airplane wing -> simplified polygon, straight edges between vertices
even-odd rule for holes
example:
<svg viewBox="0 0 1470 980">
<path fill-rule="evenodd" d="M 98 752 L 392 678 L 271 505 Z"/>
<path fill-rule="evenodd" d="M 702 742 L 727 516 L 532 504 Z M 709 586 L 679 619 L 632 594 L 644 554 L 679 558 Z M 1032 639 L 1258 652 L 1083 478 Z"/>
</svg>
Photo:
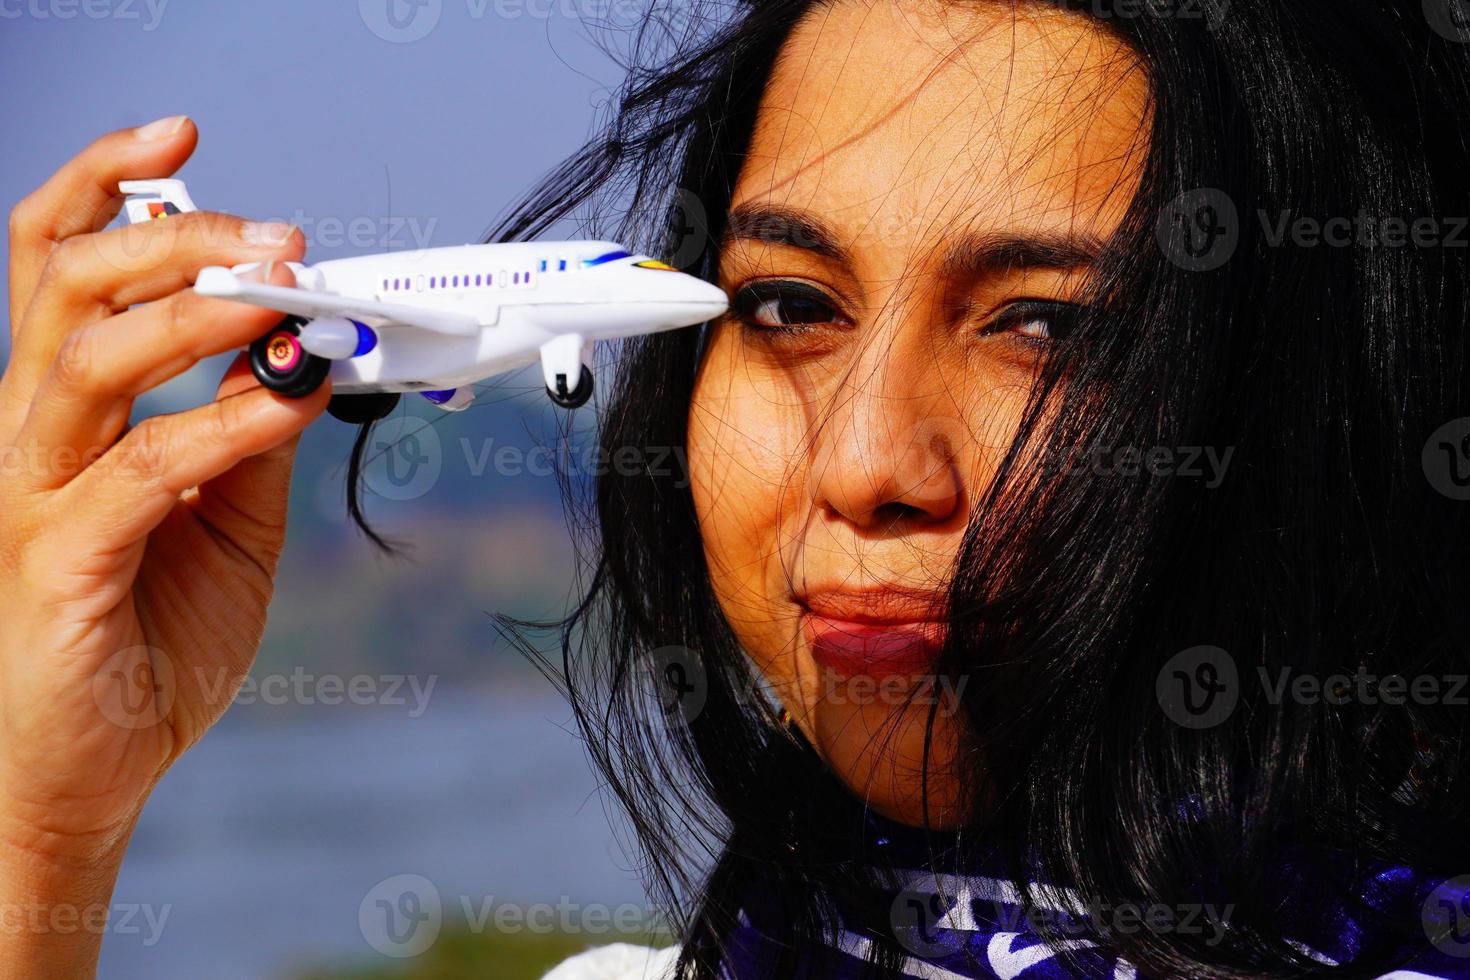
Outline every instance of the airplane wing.
<svg viewBox="0 0 1470 980">
<path fill-rule="evenodd" d="M 337 294 L 242 281 L 227 268 L 211 267 L 201 271 L 196 280 L 195 291 L 201 295 L 233 300 L 308 318 L 335 317 L 378 319 L 392 325 L 412 327 L 450 336 L 475 336 L 481 328 L 480 320 L 468 314 L 345 297 Z"/>
</svg>

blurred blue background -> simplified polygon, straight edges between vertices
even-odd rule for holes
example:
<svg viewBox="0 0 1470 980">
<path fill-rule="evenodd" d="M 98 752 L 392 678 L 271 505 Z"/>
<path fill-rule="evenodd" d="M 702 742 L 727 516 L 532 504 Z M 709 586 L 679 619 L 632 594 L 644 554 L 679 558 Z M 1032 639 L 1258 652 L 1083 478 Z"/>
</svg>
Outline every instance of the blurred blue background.
<svg viewBox="0 0 1470 980">
<path fill-rule="evenodd" d="M 413 548 L 410 562 L 382 561 L 344 521 L 344 466 L 352 431 L 327 418 L 304 438 L 292 502 L 292 528 L 266 642 L 251 683 L 219 727 L 168 775 L 147 809 L 115 894 L 101 976 L 219 978 L 412 975 L 437 956 L 434 976 L 457 975 L 437 955 L 386 942 L 369 923 L 380 891 L 405 915 L 438 898 L 445 935 L 485 939 L 484 909 L 506 903 L 618 908 L 644 902 L 616 821 L 606 813 L 563 702 L 492 629 L 491 613 L 558 618 L 575 592 L 575 561 L 556 484 L 537 449 L 556 440 L 558 419 L 529 375 L 482 387 L 478 407 L 455 417 L 412 406 L 388 427 L 393 447 L 368 475 L 375 521 Z M 498 214 L 589 135 L 623 73 L 598 42 L 615 44 L 637 18 L 637 6 L 606 0 L 258 0 L 233 4 L 155 0 L 0 0 L 0 81 L 9 94 L 0 128 L 0 201 L 7 210 L 96 134 L 183 112 L 201 128 L 200 150 L 181 173 L 202 208 L 301 223 L 310 244 L 308 260 L 477 241 Z M 224 364 L 206 363 L 139 403 L 138 416 L 181 410 L 208 401 Z M 572 947 L 611 939 L 573 916 Z M 534 968 L 509 965 L 474 975 L 515 976 Z"/>
</svg>

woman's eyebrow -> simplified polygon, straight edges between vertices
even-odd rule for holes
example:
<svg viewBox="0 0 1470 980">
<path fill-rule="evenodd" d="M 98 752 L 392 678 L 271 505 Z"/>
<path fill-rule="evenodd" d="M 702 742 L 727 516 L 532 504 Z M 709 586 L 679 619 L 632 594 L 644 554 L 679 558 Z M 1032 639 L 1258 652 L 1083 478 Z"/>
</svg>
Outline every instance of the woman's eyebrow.
<svg viewBox="0 0 1470 980">
<path fill-rule="evenodd" d="M 946 274 L 959 277 L 974 277 L 1033 269 L 1072 269 L 1092 265 L 1103 250 L 1103 242 L 1096 237 L 1082 233 L 1037 230 L 1017 233 L 988 232 L 968 235 L 946 251 L 943 266 Z M 757 241 L 799 248 L 844 263 L 848 255 L 837 234 L 817 216 L 800 210 L 764 203 L 747 203 L 737 207 L 730 212 L 725 235 L 725 241 Z"/>
<path fill-rule="evenodd" d="M 819 255 L 839 261 L 846 261 L 846 251 L 838 242 L 838 236 L 818 218 L 805 212 L 776 205 L 753 203 L 739 205 L 730 212 L 724 237 L 726 241 L 744 240 L 786 245 L 807 250 Z"/>
<path fill-rule="evenodd" d="M 1065 270 L 1091 266 L 1103 251 L 1103 241 L 1087 234 L 1038 231 L 1022 233 L 985 233 L 969 236 L 956 243 L 946 254 L 943 266 L 947 275 L 974 278 L 1003 273 L 1036 269 Z"/>
</svg>

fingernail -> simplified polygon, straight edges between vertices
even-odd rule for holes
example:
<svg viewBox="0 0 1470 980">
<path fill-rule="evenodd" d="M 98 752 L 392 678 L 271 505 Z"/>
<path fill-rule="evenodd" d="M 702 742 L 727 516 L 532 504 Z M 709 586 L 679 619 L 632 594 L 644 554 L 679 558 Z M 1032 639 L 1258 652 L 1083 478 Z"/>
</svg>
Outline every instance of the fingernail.
<svg viewBox="0 0 1470 980">
<path fill-rule="evenodd" d="M 160 119 L 134 130 L 136 139 L 145 142 L 161 140 L 170 137 L 177 133 L 188 119 L 187 115 L 178 115 Z"/>
<path fill-rule="evenodd" d="M 245 244 L 259 246 L 282 246 L 288 242 L 296 226 L 282 222 L 245 222 L 241 228 L 241 237 Z"/>
</svg>

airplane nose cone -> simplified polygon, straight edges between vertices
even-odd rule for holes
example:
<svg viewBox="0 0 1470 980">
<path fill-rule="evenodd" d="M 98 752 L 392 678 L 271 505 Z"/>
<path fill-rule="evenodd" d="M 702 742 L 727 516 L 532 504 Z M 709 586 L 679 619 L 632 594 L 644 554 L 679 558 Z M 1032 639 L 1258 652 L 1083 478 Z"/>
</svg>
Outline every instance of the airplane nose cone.
<svg viewBox="0 0 1470 980">
<path fill-rule="evenodd" d="M 723 290 L 713 284 L 695 280 L 686 301 L 690 315 L 697 318 L 694 322 L 702 323 L 722 315 L 728 310 L 729 304 L 728 298 Z"/>
</svg>

